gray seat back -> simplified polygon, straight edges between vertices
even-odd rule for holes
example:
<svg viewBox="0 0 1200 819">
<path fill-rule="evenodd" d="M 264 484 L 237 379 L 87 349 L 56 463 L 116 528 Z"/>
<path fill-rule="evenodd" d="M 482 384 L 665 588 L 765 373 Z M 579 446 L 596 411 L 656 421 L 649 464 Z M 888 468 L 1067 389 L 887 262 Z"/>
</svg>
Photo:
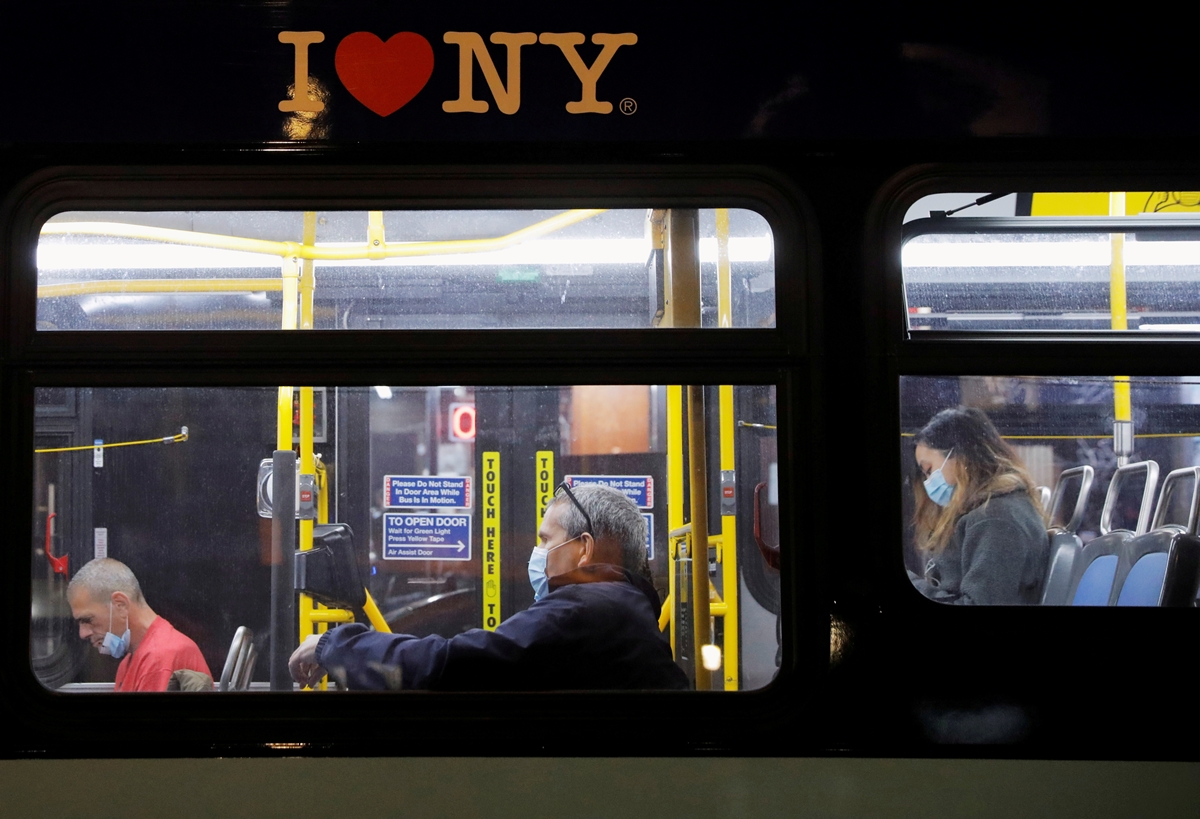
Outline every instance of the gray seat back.
<svg viewBox="0 0 1200 819">
<path fill-rule="evenodd" d="M 1075 562 L 1084 545 L 1076 532 L 1083 519 L 1095 472 L 1091 466 L 1085 465 L 1064 471 L 1060 474 L 1051 499 L 1044 504 L 1051 523 L 1048 533 L 1050 540 L 1050 559 L 1043 585 L 1042 605 L 1064 605 L 1068 603 Z"/>
<path fill-rule="evenodd" d="M 1070 587 L 1066 598 L 1069 605 L 1103 606 L 1116 604 L 1116 578 L 1122 555 L 1126 553 L 1126 544 L 1133 538 L 1146 532 L 1150 521 L 1158 475 L 1158 464 L 1153 461 L 1144 461 L 1117 468 L 1107 491 L 1100 522 L 1101 536 L 1084 546 L 1074 561 Z M 1123 489 L 1127 490 L 1130 480 L 1140 475 L 1145 477 L 1135 530 L 1112 528 L 1113 514 Z"/>
<path fill-rule="evenodd" d="M 220 692 L 248 690 L 257 656 L 257 652 L 253 642 L 253 631 L 242 625 L 236 631 L 220 678 L 219 687 Z"/>
<path fill-rule="evenodd" d="M 1200 508 L 1200 467 L 1188 467 L 1172 471 L 1164 480 L 1153 519 L 1153 530 L 1129 540 L 1120 556 L 1109 605 L 1126 606 L 1190 606 L 1194 602 L 1200 580 L 1200 539 L 1196 538 L 1197 519 Z M 1184 499 L 1183 510 L 1174 501 Z"/>
<path fill-rule="evenodd" d="M 1050 561 L 1043 586 L 1042 605 L 1068 605 L 1074 567 L 1083 546 L 1077 533 L 1060 530 L 1050 530 Z"/>
</svg>

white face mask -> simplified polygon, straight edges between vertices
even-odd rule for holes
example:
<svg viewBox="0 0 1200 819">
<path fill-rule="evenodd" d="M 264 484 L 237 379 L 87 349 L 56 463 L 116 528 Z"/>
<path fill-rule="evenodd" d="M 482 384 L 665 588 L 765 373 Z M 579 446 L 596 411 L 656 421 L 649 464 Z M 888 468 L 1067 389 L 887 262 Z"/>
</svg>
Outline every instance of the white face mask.
<svg viewBox="0 0 1200 819">
<path fill-rule="evenodd" d="M 944 507 L 948 505 L 953 494 L 955 487 L 946 481 L 943 473 L 944 467 L 954 453 L 952 447 L 944 459 L 943 463 L 938 469 L 934 470 L 924 482 L 924 487 L 931 500 L 939 506 Z"/>
<path fill-rule="evenodd" d="M 540 546 L 534 548 L 528 564 L 528 572 L 530 581 L 535 593 L 535 603 L 543 598 L 548 591 L 548 577 L 546 573 L 546 566 L 549 552 L 580 539 L 582 535 L 549 548 Z"/>
<path fill-rule="evenodd" d="M 119 637 L 111 631 L 112 623 L 112 603 L 110 599 L 110 623 L 109 628 L 104 637 L 99 653 L 103 655 L 110 655 L 118 659 L 124 656 L 130 647 L 131 637 L 128 614 L 126 616 L 126 628 L 123 634 Z"/>
</svg>

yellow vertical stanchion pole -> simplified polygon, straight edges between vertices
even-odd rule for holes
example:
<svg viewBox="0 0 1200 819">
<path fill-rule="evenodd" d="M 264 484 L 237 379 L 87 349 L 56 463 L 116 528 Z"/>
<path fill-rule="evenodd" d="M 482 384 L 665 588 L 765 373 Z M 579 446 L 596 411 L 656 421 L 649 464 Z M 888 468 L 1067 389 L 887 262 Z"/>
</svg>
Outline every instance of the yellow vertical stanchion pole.
<svg viewBox="0 0 1200 819">
<path fill-rule="evenodd" d="M 1119 467 L 1127 464 L 1133 452 L 1133 432 L 1129 376 L 1118 376 L 1113 377 L 1114 405 L 1114 424 L 1113 441 Z M 1123 331 L 1128 329 L 1127 310 L 1126 275 L 1124 255 L 1125 234 L 1114 232 L 1111 236 L 1110 294 L 1111 329 Z M 1109 212 L 1111 216 L 1126 216 L 1126 197 L 1124 192 L 1110 192 L 1109 197 Z"/>
<path fill-rule="evenodd" d="M 299 475 L 315 475 L 315 467 L 313 449 L 313 387 L 300 387 L 300 442 Z M 301 642 L 315 632 L 312 617 L 314 604 L 311 596 L 302 592 L 299 597 L 299 638 Z M 314 522 L 311 518 L 302 518 L 299 522 L 299 550 L 304 551 L 313 549 L 313 538 Z"/>
<path fill-rule="evenodd" d="M 293 330 L 297 328 L 297 308 L 299 288 L 300 265 L 296 257 L 284 257 L 281 266 L 282 293 L 281 316 L 281 330 Z M 293 448 L 293 405 L 294 389 L 290 386 L 282 386 L 278 388 L 277 408 L 277 450 L 289 450 Z M 301 629 L 297 635 L 301 641 L 307 636 L 304 630 L 305 615 L 300 614 Z M 298 609 L 303 611 L 305 601 L 301 600 Z M 283 548 L 292 548 L 292 544 L 283 544 Z"/>
<path fill-rule="evenodd" d="M 384 230 L 383 211 L 368 211 L 368 239 L 367 258 L 372 259 L 381 259 L 386 257 L 386 242 Z"/>
<path fill-rule="evenodd" d="M 697 328 L 702 327 L 701 292 L 698 226 L 698 210 L 673 208 L 667 211 L 664 236 L 664 271 L 670 282 L 669 308 L 670 320 L 668 325 L 666 313 L 660 327 Z"/>
<path fill-rule="evenodd" d="M 317 524 L 325 524 L 329 522 L 328 503 L 328 473 L 323 461 L 315 459 L 315 468 L 318 505 L 317 512 Z M 315 632 L 323 635 L 328 629 L 328 622 L 321 621 L 314 624 Z M 327 686 L 327 677 L 321 683 L 323 691 Z M 315 608 L 319 610 L 325 610 L 326 606 L 318 604 Z"/>
<path fill-rule="evenodd" d="M 313 329 L 314 323 L 314 303 L 315 283 L 314 260 L 305 258 L 302 262 L 300 273 L 299 288 L 300 310 L 300 329 Z M 305 212 L 303 227 L 303 244 L 307 246 L 315 246 L 316 212 Z"/>
<path fill-rule="evenodd" d="M 282 330 L 295 330 L 297 325 L 297 309 L 299 270 L 297 259 L 293 257 L 283 258 L 281 269 L 282 289 L 281 324 Z M 291 449 L 293 445 L 292 437 L 293 423 L 293 387 L 279 387 L 277 410 L 277 449 Z"/>
<path fill-rule="evenodd" d="M 313 387 L 300 387 L 300 451 L 298 475 L 317 475 L 313 450 Z M 299 329 L 313 329 L 315 279 L 313 259 L 305 259 L 301 262 L 298 286 L 299 314 Z M 310 595 L 301 592 L 298 605 L 299 625 L 298 635 L 301 642 L 317 631 L 312 616 L 317 607 Z M 298 529 L 300 551 L 312 550 L 314 520 L 301 518 Z M 302 241 L 305 246 L 315 247 L 316 212 L 304 212 Z"/>
<path fill-rule="evenodd" d="M 724 627 L 723 665 L 724 689 L 738 691 L 740 678 L 739 657 L 739 578 L 737 556 L 736 515 L 722 514 L 722 540 L 719 557 L 722 571 L 722 596 L 725 604 Z M 735 473 L 735 427 L 733 386 L 723 384 L 719 389 L 720 468 L 722 475 Z M 734 485 L 723 480 L 722 487 Z"/>
<path fill-rule="evenodd" d="M 282 258 L 281 267 L 282 292 L 281 319 L 281 330 L 293 330 L 297 328 L 297 307 L 299 286 L 300 266 L 299 260 L 295 256 Z M 289 443 L 291 437 L 289 419 Z"/>
<path fill-rule="evenodd" d="M 300 454 L 298 475 L 315 475 L 315 460 L 313 450 L 313 387 L 300 387 Z M 318 607 L 309 594 L 300 592 L 298 606 L 299 625 L 298 634 L 300 643 L 316 632 L 314 614 Z M 298 525 L 299 548 L 302 552 L 313 549 L 313 540 L 314 520 L 310 518 L 301 518 Z M 327 690 L 328 684 L 327 678 L 323 678 L 319 684 L 320 690 Z"/>
<path fill-rule="evenodd" d="M 708 566 L 708 544 L 707 470 L 704 400 L 704 387 L 700 385 L 688 385 L 689 487 L 691 522 L 692 593 L 693 629 L 695 652 L 700 657 L 703 647 L 711 644 L 710 584 Z M 695 674 L 696 690 L 712 690 L 711 673 L 697 662 Z"/>
<path fill-rule="evenodd" d="M 729 210 L 725 208 L 715 209 L 716 221 L 717 263 L 718 326 L 722 328 L 732 327 L 731 270 L 729 252 Z"/>
<path fill-rule="evenodd" d="M 328 473 L 323 461 L 317 459 L 315 463 L 316 469 L 316 476 L 318 495 L 318 514 L 317 523 L 322 524 L 329 523 L 328 502 L 327 490 L 328 484 Z"/>
<path fill-rule="evenodd" d="M 684 489 L 682 423 L 683 419 L 682 386 L 668 384 L 666 418 L 668 521 L 668 532 L 676 531 L 684 526 Z M 678 600 L 678 592 L 676 588 L 676 561 L 679 553 L 673 538 L 668 540 L 669 555 L 669 601 Z M 672 616 L 670 620 L 670 644 L 675 654 L 677 620 Z"/>
<path fill-rule="evenodd" d="M 293 387 L 279 387 L 277 405 L 278 431 L 276 449 L 290 449 L 292 445 Z"/>
<path fill-rule="evenodd" d="M 723 682 L 725 690 L 737 690 L 739 686 L 739 615 L 738 598 L 739 584 L 736 543 L 736 516 L 722 514 L 721 544 L 719 557 L 722 569 L 722 595 L 725 605 L 723 659 Z M 732 327 L 732 284 L 729 251 L 729 209 L 717 208 L 715 212 L 717 252 L 717 280 L 718 326 L 724 328 Z M 735 474 L 735 427 L 732 385 L 722 385 L 719 389 L 720 468 L 723 477 L 722 486 L 727 486 L 723 476 Z"/>
<path fill-rule="evenodd" d="M 315 285 L 314 264 L 312 260 L 304 258 L 298 264 L 296 287 L 296 304 L 290 307 L 287 303 L 289 295 L 285 284 L 285 326 L 290 315 L 292 327 L 287 329 L 313 329 L 313 308 Z M 313 450 L 313 387 L 301 387 L 299 413 L 299 449 L 298 476 L 316 474 Z M 312 596 L 300 592 L 297 606 L 298 620 L 298 638 L 300 643 L 316 632 L 313 615 L 315 608 Z M 301 518 L 298 527 L 298 544 L 301 551 L 311 550 L 313 543 L 313 519 Z M 316 212 L 305 212 L 303 217 L 302 242 L 305 246 L 315 247 Z M 288 446 L 292 448 L 292 420 L 288 419 Z"/>
</svg>

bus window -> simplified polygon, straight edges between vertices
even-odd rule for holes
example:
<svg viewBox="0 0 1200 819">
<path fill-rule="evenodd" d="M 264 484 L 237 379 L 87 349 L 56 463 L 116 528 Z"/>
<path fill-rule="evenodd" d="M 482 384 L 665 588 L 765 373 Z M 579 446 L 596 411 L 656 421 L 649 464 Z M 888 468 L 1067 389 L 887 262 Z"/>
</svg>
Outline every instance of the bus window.
<svg viewBox="0 0 1200 819">
<path fill-rule="evenodd" d="M 771 227 L 761 215 L 747 209 L 650 209 L 621 209 L 453 211 L 66 212 L 44 223 L 37 248 L 37 327 L 41 330 L 235 330 L 284 328 L 409 330 L 438 329 L 715 327 L 775 327 L 774 247 Z"/>
<path fill-rule="evenodd" d="M 922 198 L 910 207 L 905 219 L 901 262 L 909 331 L 1083 331 L 1192 332 L 1200 329 L 1200 299 L 1197 295 L 1197 266 L 1200 254 L 1200 194 L 1169 192 L 1119 192 L 1111 193 L 1060 193 L 938 194 Z"/>
<path fill-rule="evenodd" d="M 692 387 L 667 385 L 411 386 L 382 384 L 374 387 L 38 388 L 35 392 L 34 536 L 39 553 L 33 564 L 31 628 L 33 673 L 44 686 L 62 692 L 139 690 L 136 665 L 153 621 L 201 658 L 184 669 L 207 675 L 209 686 L 292 691 L 286 660 L 305 638 L 351 622 L 374 634 L 404 634 L 431 641 L 484 640 L 537 616 L 543 595 L 531 573 L 535 546 L 546 545 L 547 510 L 570 501 L 586 512 L 595 562 L 616 568 L 602 580 L 638 588 L 630 618 L 682 687 L 734 691 L 763 687 L 773 679 L 779 665 L 779 578 L 754 543 L 738 543 L 749 524 L 779 553 L 778 490 L 774 385 Z M 420 676 L 398 659 L 396 688 L 512 689 L 503 669 L 462 678 Z M 550 603 L 559 589 L 579 582 L 586 540 L 581 533 L 545 569 Z M 560 682 L 559 688 L 656 687 L 635 675 L 624 685 L 602 676 Z M 250 658 L 244 676 L 226 673 L 239 652 Z M 694 459 L 704 459 L 705 490 L 697 493 Z M 322 686 L 361 687 L 332 673 Z M 138 592 L 130 591 L 125 570 L 136 579 Z M 691 425 L 693 401 L 702 421 Z"/>
<path fill-rule="evenodd" d="M 1200 540 L 1196 536 L 1200 467 L 1200 378 L 1132 376 L 1087 377 L 901 376 L 901 486 L 904 502 L 904 562 L 913 585 L 930 599 L 947 604 L 1193 606 L 1200 583 Z"/>
</svg>

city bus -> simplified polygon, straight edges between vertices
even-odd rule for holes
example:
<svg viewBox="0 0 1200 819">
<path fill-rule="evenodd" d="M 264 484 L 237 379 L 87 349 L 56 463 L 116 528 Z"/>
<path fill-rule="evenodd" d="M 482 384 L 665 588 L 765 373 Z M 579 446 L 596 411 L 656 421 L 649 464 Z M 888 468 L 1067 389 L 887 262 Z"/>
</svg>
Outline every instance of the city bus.
<svg viewBox="0 0 1200 819">
<path fill-rule="evenodd" d="M 1116 61 L 1096 39 L 1061 40 L 1007 7 L 985 29 L 955 8 L 675 10 L 638 7 L 406 8 L 359 3 L 80 6 L 49 0 L 8 25 L 0 246 L 6 507 L 19 555 L 4 584 L 15 647 L 0 664 L 7 731 L 0 773 L 5 802 L 33 816 L 135 810 L 272 815 L 300 808 L 457 813 L 614 812 L 863 815 L 927 813 L 1191 814 L 1200 791 L 1189 739 L 1200 725 L 1187 688 L 1200 578 L 1200 296 L 1200 199 L 1185 55 L 1168 49 L 1125 49 Z M 344 626 L 425 639 L 488 633 L 536 608 L 528 569 L 547 506 L 560 489 L 600 484 L 619 490 L 638 508 L 658 620 L 647 625 L 688 682 L 685 690 L 541 685 L 512 690 L 482 674 L 460 690 L 411 690 L 383 668 L 386 691 L 359 691 L 333 673 L 309 689 L 291 679 L 287 659 L 300 643 Z M 938 413 L 959 406 L 983 413 L 1024 471 L 1041 546 L 1029 599 L 993 602 L 930 594 L 917 450 Z M 125 562 L 156 613 L 194 641 L 210 672 L 203 692 L 118 693 L 118 662 L 83 639 L 67 586 L 95 558 Z M 1155 66 L 1151 83 L 1129 65 Z"/>
</svg>

